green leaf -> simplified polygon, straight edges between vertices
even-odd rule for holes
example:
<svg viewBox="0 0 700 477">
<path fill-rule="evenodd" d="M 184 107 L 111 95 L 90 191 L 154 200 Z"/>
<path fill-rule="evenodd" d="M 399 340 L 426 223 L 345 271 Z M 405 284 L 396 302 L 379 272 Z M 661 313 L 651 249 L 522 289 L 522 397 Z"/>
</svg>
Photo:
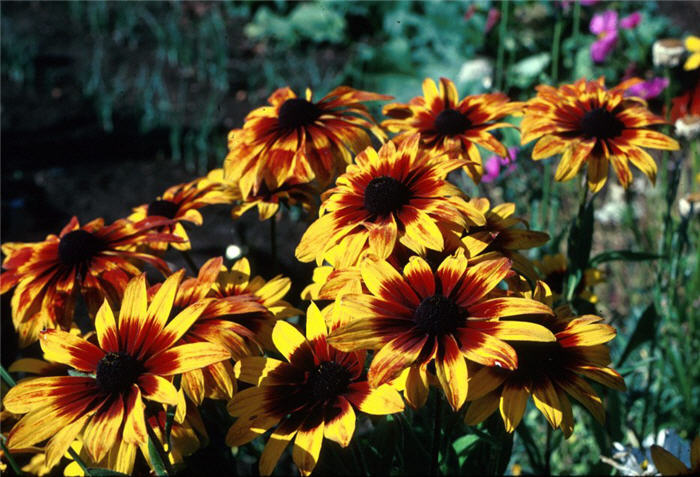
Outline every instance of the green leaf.
<svg viewBox="0 0 700 477">
<path fill-rule="evenodd" d="M 551 60 L 551 53 L 543 52 L 526 58 L 516 63 L 509 68 L 507 73 L 511 84 L 521 88 L 526 88 L 536 81 L 540 74 L 545 71 Z"/>
<path fill-rule="evenodd" d="M 588 265 L 592 243 L 593 230 L 594 224 L 593 199 L 586 204 L 581 204 L 578 216 L 574 220 L 568 238 L 568 257 L 570 270 L 585 270 Z"/>
<path fill-rule="evenodd" d="M 615 251 L 609 251 L 603 252 L 591 258 L 589 265 L 594 267 L 605 262 L 616 261 L 623 261 L 632 262 L 647 261 L 666 258 L 662 255 L 648 252 L 642 252 L 627 250 L 619 250 Z"/>
<path fill-rule="evenodd" d="M 163 460 L 153 439 L 149 434 L 148 446 L 148 450 L 151 463 L 154 471 L 157 476 L 167 476 L 168 474 Z"/>
<path fill-rule="evenodd" d="M 304 3 L 298 5 L 289 16 L 289 21 L 295 31 L 300 37 L 308 39 L 314 42 L 319 43 L 326 41 L 332 43 L 338 43 L 342 41 L 344 37 L 344 32 L 346 25 L 345 18 L 334 9 L 328 7 L 322 3 Z"/>
<path fill-rule="evenodd" d="M 590 41 L 587 45 L 583 45 L 576 54 L 574 64 L 574 71 L 573 78 L 593 78 L 594 74 L 593 67 L 594 67 L 590 52 Z"/>
<path fill-rule="evenodd" d="M 631 353 L 644 343 L 654 338 L 656 333 L 656 329 L 659 317 L 657 312 L 653 303 L 647 307 L 638 320 L 635 328 L 629 339 L 621 356 L 617 363 L 616 367 L 618 368 L 622 366 Z"/>
<path fill-rule="evenodd" d="M 93 373 L 89 373 L 83 372 L 73 369 L 69 369 L 67 372 L 69 376 L 94 378 L 97 376 Z"/>
<path fill-rule="evenodd" d="M 480 439 L 477 435 L 473 434 L 468 434 L 459 438 L 452 443 L 453 448 L 458 457 L 460 467 L 462 466 L 467 457 L 468 450 Z"/>
<path fill-rule="evenodd" d="M 573 222 L 569 233 L 567 250 L 568 260 L 568 273 L 566 295 L 568 301 L 572 300 L 576 288 L 583 276 L 585 270 L 588 266 L 592 243 L 594 223 L 593 204 L 593 199 L 586 203 L 581 203 L 578 214 Z"/>
<path fill-rule="evenodd" d="M 16 382 L 12 377 L 2 365 L 0 365 L 0 376 L 3 381 L 10 387 L 14 387 L 16 384 Z"/>
</svg>

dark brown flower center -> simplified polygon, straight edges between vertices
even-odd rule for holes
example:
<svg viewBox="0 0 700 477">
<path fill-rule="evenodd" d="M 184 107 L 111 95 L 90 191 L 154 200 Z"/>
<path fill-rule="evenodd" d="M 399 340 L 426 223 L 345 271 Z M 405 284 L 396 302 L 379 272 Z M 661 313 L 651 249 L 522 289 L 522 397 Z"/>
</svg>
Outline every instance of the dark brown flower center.
<svg viewBox="0 0 700 477">
<path fill-rule="evenodd" d="M 584 135 L 591 138 L 604 139 L 610 139 L 620 136 L 624 128 L 624 123 L 617 118 L 616 115 L 604 108 L 595 108 L 585 113 L 580 122 L 580 129 Z"/>
<path fill-rule="evenodd" d="M 383 176 L 372 179 L 365 189 L 364 196 L 364 208 L 374 215 L 385 215 L 400 210 L 400 208 L 408 203 L 412 196 L 411 190 L 403 183 L 389 176 Z"/>
<path fill-rule="evenodd" d="M 94 256 L 105 248 L 104 242 L 91 233 L 81 229 L 77 229 L 61 237 L 58 248 L 58 258 L 61 263 L 68 266 L 75 266 L 87 262 Z"/>
<path fill-rule="evenodd" d="M 293 98 L 288 100 L 280 107 L 278 119 L 280 126 L 285 129 L 296 129 L 313 123 L 321 114 L 321 110 L 314 104 L 304 99 L 298 98 Z"/>
<path fill-rule="evenodd" d="M 311 372 L 307 383 L 310 393 L 316 402 L 324 402 L 334 398 L 346 392 L 350 383 L 351 375 L 348 369 L 337 363 L 332 361 L 322 362 L 322 363 Z"/>
<path fill-rule="evenodd" d="M 464 115 L 458 111 L 453 109 L 445 109 L 437 116 L 434 122 L 434 129 L 440 134 L 446 136 L 451 136 L 461 134 L 471 126 L 471 121 Z"/>
<path fill-rule="evenodd" d="M 173 219 L 177 214 L 179 206 L 173 202 L 168 200 L 155 200 L 148 205 L 147 210 L 147 216 L 156 216 L 165 217 L 169 219 Z"/>
<path fill-rule="evenodd" d="M 436 294 L 423 300 L 416 309 L 414 313 L 414 318 L 416 327 L 430 335 L 435 336 L 440 336 L 454 332 L 458 327 L 464 323 L 464 318 L 457 304 L 450 299 L 442 295 Z"/>
<path fill-rule="evenodd" d="M 111 394 L 123 393 L 127 392 L 143 372 L 143 366 L 137 359 L 130 355 L 120 352 L 119 353 L 109 352 L 99 361 L 96 372 L 96 380 L 100 389 L 106 393 Z"/>
<path fill-rule="evenodd" d="M 562 347 L 556 342 L 538 342 L 514 341 L 509 343 L 515 350 L 518 357 L 518 367 L 516 373 L 528 378 L 536 378 L 537 375 L 543 372 L 553 372 L 566 366 L 567 361 L 567 356 Z"/>
</svg>

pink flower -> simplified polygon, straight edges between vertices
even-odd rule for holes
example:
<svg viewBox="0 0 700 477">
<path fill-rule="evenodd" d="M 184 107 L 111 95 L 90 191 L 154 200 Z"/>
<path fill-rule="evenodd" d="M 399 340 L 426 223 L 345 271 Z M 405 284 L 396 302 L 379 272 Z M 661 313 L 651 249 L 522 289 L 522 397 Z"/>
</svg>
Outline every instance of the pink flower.
<svg viewBox="0 0 700 477">
<path fill-rule="evenodd" d="M 631 29 L 636 27 L 641 21 L 641 14 L 636 12 L 620 20 L 618 25 L 618 13 L 612 10 L 608 10 L 601 14 L 596 14 L 592 19 L 589 26 L 590 31 L 599 37 L 591 46 L 591 56 L 594 62 L 598 63 L 603 62 L 614 48 L 617 42 L 618 36 L 618 26 L 624 29 Z"/>
<path fill-rule="evenodd" d="M 485 29 L 485 33 L 487 33 L 497 24 L 500 19 L 500 11 L 492 7 L 488 12 L 486 24 Z"/>
<path fill-rule="evenodd" d="M 625 96 L 631 96 L 640 97 L 643 99 L 651 99 L 659 95 L 668 86 L 669 82 L 667 78 L 660 77 L 656 77 L 649 80 L 633 85 L 625 91 Z"/>
<path fill-rule="evenodd" d="M 642 18 L 641 13 L 635 12 L 630 15 L 620 20 L 620 27 L 624 29 L 632 29 L 636 27 L 641 22 Z"/>
<path fill-rule="evenodd" d="M 507 166 L 504 172 L 505 175 L 513 171 L 516 167 L 514 163 L 519 149 L 518 147 L 508 148 L 508 157 L 492 156 L 488 158 L 484 165 L 485 173 L 482 177 L 482 181 L 488 183 L 495 181 L 500 175 L 502 166 Z"/>
</svg>

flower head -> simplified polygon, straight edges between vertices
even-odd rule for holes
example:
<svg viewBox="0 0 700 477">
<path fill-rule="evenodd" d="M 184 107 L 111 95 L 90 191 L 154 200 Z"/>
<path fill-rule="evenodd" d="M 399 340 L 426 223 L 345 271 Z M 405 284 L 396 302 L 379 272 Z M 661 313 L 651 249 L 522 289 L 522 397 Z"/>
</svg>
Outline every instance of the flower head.
<svg viewBox="0 0 700 477">
<path fill-rule="evenodd" d="M 231 212 L 233 219 L 241 217 L 245 212 L 257 207 L 260 221 L 267 220 L 275 216 L 283 203 L 289 206 L 299 205 L 307 212 L 313 207 L 317 193 L 317 187 L 312 183 L 299 183 L 295 177 L 291 177 L 275 190 L 269 190 L 266 183 L 262 183 L 259 191 L 255 194 L 250 194 L 244 199 L 240 188 L 240 184 L 236 182 L 229 182 L 224 180 L 223 169 L 214 169 L 207 175 L 208 179 L 217 182 L 230 193 L 235 204 Z"/>
<path fill-rule="evenodd" d="M 175 294 L 183 271 L 169 277 L 151 300 L 147 298 L 145 273 L 134 278 L 127 285 L 117 319 L 106 300 L 95 317 L 97 345 L 61 330 L 46 330 L 41 333 L 41 346 L 47 360 L 68 365 L 81 375 L 42 377 L 21 382 L 7 393 L 3 403 L 9 411 L 25 415 L 11 430 L 8 437 L 8 447 L 25 447 L 49 439 L 46 449 L 47 466 L 52 467 L 82 431 L 84 445 L 93 461 L 98 462 L 122 442 L 134 446 L 144 443 L 147 439 L 144 399 L 174 406 L 178 399 L 177 391 L 170 381 L 172 376 L 230 358 L 229 350 L 209 343 L 176 344 L 210 302 L 204 300 L 184 309 L 169 322 Z"/>
<path fill-rule="evenodd" d="M 538 160 L 557 154 L 563 154 L 555 175 L 557 181 L 571 180 L 587 163 L 588 187 L 594 193 L 600 190 L 606 182 L 610 162 L 622 186 L 627 187 L 632 180 L 629 162 L 638 167 L 654 183 L 657 167 L 653 159 L 643 148 L 679 150 L 679 143 L 666 135 L 646 128 L 665 123 L 664 119 L 649 112 L 642 100 L 633 97 L 625 98 L 624 91 L 641 80 L 637 79 L 628 80 L 609 90 L 605 88 L 603 78 L 597 81 L 580 80 L 573 84 L 555 88 L 543 85 L 537 87 L 538 93 L 536 97 L 528 101 L 521 127 L 523 144 L 539 138 L 532 153 L 533 159 Z"/>
<path fill-rule="evenodd" d="M 260 458 L 259 469 L 261 475 L 270 475 L 286 446 L 294 439 L 293 459 L 303 476 L 313 472 L 321 450 L 324 436 L 345 447 L 350 443 L 355 429 L 355 409 L 370 414 L 383 415 L 402 411 L 404 407 L 402 399 L 396 390 L 389 385 L 370 387 L 364 376 L 364 353 L 346 353 L 338 350 L 327 343 L 328 326 L 320 310 L 313 304 L 308 308 L 305 337 L 290 323 L 279 321 L 275 326 L 272 337 L 277 348 L 286 361 L 262 357 L 246 357 L 235 365 L 237 379 L 254 386 L 236 394 L 228 407 L 230 413 L 238 419 L 229 430 L 226 439 L 228 446 L 239 446 L 251 440 L 276 425 Z M 331 331 L 340 323 L 331 316 L 327 316 Z"/>
<path fill-rule="evenodd" d="M 466 251 L 467 257 L 473 262 L 478 261 L 482 256 L 491 258 L 494 252 L 511 260 L 513 269 L 517 272 L 533 280 L 537 280 L 537 274 L 530 260 L 517 251 L 543 246 L 549 239 L 549 235 L 544 232 L 530 230 L 527 221 L 522 218 L 515 216 L 515 203 L 504 203 L 490 208 L 490 202 L 486 197 L 471 198 L 470 203 L 486 217 L 486 223 L 482 226 L 469 226 L 461 242 Z"/>
<path fill-rule="evenodd" d="M 162 217 L 172 221 L 168 224 L 154 230 L 161 233 L 169 233 L 181 238 L 182 242 L 174 242 L 169 245 L 178 250 L 191 250 L 191 243 L 182 222 L 187 222 L 197 225 L 202 225 L 203 219 L 199 209 L 207 205 L 233 202 L 233 197 L 215 182 L 210 181 L 206 176 L 190 182 L 173 186 L 169 188 L 160 196 L 148 204 L 143 204 L 134 208 L 128 219 L 134 222 L 142 220 L 148 217 Z M 168 248 L 169 242 L 149 242 L 148 247 L 158 250 L 164 250 Z"/>
<path fill-rule="evenodd" d="M 625 91 L 625 95 L 639 97 L 646 100 L 654 98 L 661 94 L 668 85 L 670 81 L 666 78 L 660 77 L 656 77 L 649 80 L 638 83 L 633 85 Z"/>
<path fill-rule="evenodd" d="M 691 53 L 684 65 L 684 70 L 692 70 L 697 69 L 700 65 L 700 37 L 695 36 L 691 35 L 685 39 L 685 46 L 687 50 Z"/>
<path fill-rule="evenodd" d="M 507 95 L 498 93 L 467 96 L 460 101 L 454 83 L 448 79 L 440 78 L 439 89 L 431 78 L 426 78 L 423 83 L 423 97 L 414 97 L 408 104 L 397 103 L 386 105 L 382 112 L 391 118 L 381 123 L 390 131 L 402 133 L 395 140 L 414 134 L 420 134 L 421 146 L 432 151 L 465 161 L 463 167 L 466 173 L 477 183 L 481 180 L 483 169 L 481 155 L 477 146 L 481 146 L 491 152 L 502 157 L 507 155 L 506 148 L 489 131 L 512 126 L 511 124 L 499 121 L 506 116 L 519 111 L 522 103 L 509 102 Z"/>
<path fill-rule="evenodd" d="M 517 340 L 550 341 L 554 339 L 550 332 L 536 324 L 499 320 L 524 314 L 552 314 L 550 307 L 533 300 L 504 296 L 495 287 L 511 273 L 511 262 L 504 258 L 485 261 L 473 266 L 467 266 L 467 259 L 461 255 L 446 258 L 434 272 L 424 259 L 414 256 L 400 273 L 387 262 L 366 260 L 361 269 L 363 281 L 370 293 L 357 295 L 343 295 L 340 304 L 344 313 L 354 318 L 330 334 L 329 343 L 342 350 L 377 349 L 368 372 L 370 385 L 378 386 L 397 378 L 402 371 L 409 368 L 406 384 L 406 398 L 415 408 L 424 405 L 428 393 L 427 366 L 433 362 L 440 385 L 453 409 L 458 410 L 466 399 L 468 375 L 465 359 L 486 365 L 514 369 L 518 368 L 518 359 L 513 348 L 502 340 L 508 338 Z"/>
<path fill-rule="evenodd" d="M 463 230 L 467 223 L 483 225 L 486 219 L 462 198 L 462 192 L 445 180 L 448 173 L 463 164 L 463 160 L 443 158 L 431 151 L 419 149 L 419 135 L 415 134 L 403 141 L 397 148 L 393 142 L 385 143 L 377 154 L 373 148 L 368 148 L 356 157 L 355 162 L 336 180 L 336 187 L 324 192 L 319 218 L 308 228 L 296 250 L 297 259 L 306 262 L 316 259 L 320 263 L 327 252 L 340 243 L 346 253 L 357 259 L 366 248 L 378 258 L 387 258 L 399 242 L 417 253 L 424 254 L 427 249 L 442 250 L 445 243 L 444 233 L 438 225 Z"/>
<path fill-rule="evenodd" d="M 225 179 L 238 183 L 244 201 L 251 195 L 258 195 L 264 182 L 268 191 L 277 190 L 292 178 L 298 183 L 307 183 L 315 178 L 324 186 L 328 184 L 337 170 L 343 171 L 350 162 L 352 156 L 371 144 L 369 131 L 382 141 L 386 137 L 368 111 L 363 102 L 391 99 L 391 97 L 340 86 L 316 102 L 312 102 L 312 93 L 307 88 L 305 97 L 300 98 L 289 88 L 278 89 L 267 99 L 271 106 L 263 106 L 249 113 L 242 129 L 232 131 L 229 135 L 229 153 L 224 163 Z"/>
<path fill-rule="evenodd" d="M 177 310 L 184 310 L 202 303 L 207 303 L 202 311 L 197 307 L 198 316 L 186 333 L 181 337 L 178 344 L 195 343 L 212 343 L 228 350 L 231 358 L 236 359 L 259 353 L 260 346 L 256 339 L 256 327 L 251 325 L 274 320 L 266 307 L 250 296 L 215 297 L 213 291 L 217 278 L 224 268 L 221 256 L 209 260 L 201 267 L 197 278 L 186 278 L 178 288 L 172 306 Z M 219 399 L 230 399 L 236 391 L 236 383 L 233 378 L 232 364 L 227 360 L 208 365 L 182 374 L 182 388 L 187 396 L 197 405 L 201 405 L 204 398 Z M 149 295 L 155 295 L 162 285 L 155 285 L 149 291 Z M 178 404 L 182 408 L 184 401 Z"/>
<path fill-rule="evenodd" d="M 276 276 L 269 280 L 257 275 L 252 275 L 250 264 L 247 258 L 243 257 L 235 262 L 229 269 L 221 267 L 219 272 L 208 296 L 219 298 L 237 297 L 241 299 L 253 301 L 264 307 L 267 312 L 266 316 L 249 314 L 239 318 L 238 323 L 250 330 L 254 341 L 264 349 L 274 349 L 271 339 L 271 332 L 277 320 L 303 315 L 302 311 L 294 307 L 283 299 L 291 287 L 291 280 L 281 275 Z"/>
<path fill-rule="evenodd" d="M 482 182 L 489 183 L 514 171 L 516 167 L 515 162 L 519 149 L 518 147 L 512 147 L 508 149 L 507 155 L 503 157 L 494 155 L 488 158 L 484 166 L 485 172 L 482 178 Z M 503 172 L 500 171 L 503 167 Z"/>
<path fill-rule="evenodd" d="M 597 35 L 597 39 L 591 46 L 591 57 L 596 62 L 603 62 L 615 47 L 618 39 L 618 28 L 629 29 L 635 28 L 641 21 L 641 14 L 636 12 L 618 21 L 618 13 L 613 10 L 608 10 L 601 14 L 594 15 L 589 26 L 591 33 Z"/>
<path fill-rule="evenodd" d="M 577 400 L 602 424 L 606 418 L 601 398 L 581 376 L 617 390 L 626 390 L 623 378 L 610 367 L 609 349 L 605 344 L 615 337 L 616 332 L 611 326 L 601 323 L 602 318 L 592 315 L 573 317 L 566 307 L 557 309 L 557 316 L 538 318 L 532 321 L 544 326 L 554 334 L 557 340 L 549 342 L 519 341 L 511 343 L 518 356 L 518 369 L 483 367 L 472 373 L 467 400 L 472 401 L 465 416 L 466 424 L 473 425 L 480 423 L 499 408 L 507 432 L 513 432 L 522 419 L 528 399 L 531 395 L 535 405 L 545 417 L 553 428 L 561 428 L 566 438 L 572 434 L 574 426 L 573 415 L 568 395 Z M 551 303 L 546 286 L 540 283 L 533 294 L 535 298 Z"/>
<path fill-rule="evenodd" d="M 70 329 L 77 293 L 81 292 L 87 303 L 89 312 L 92 316 L 106 297 L 113 305 L 118 302 L 130 277 L 137 275 L 141 271 L 133 262 L 150 263 L 165 274 L 170 273 L 165 261 L 150 254 L 129 250 L 145 242 L 172 242 L 182 240 L 173 235 L 152 233 L 153 230 L 168 224 L 170 220 L 163 217 L 151 217 L 135 223 L 125 220 L 119 220 L 110 225 L 105 225 L 102 219 L 93 220 L 81 227 L 74 216 L 58 236 L 51 234 L 41 243 L 4 243 L 1 248 L 6 257 L 2 266 L 4 270 L 0 276 L 0 293 L 5 293 L 15 288 L 11 302 L 13 323 L 19 334 L 20 347 L 25 347 L 35 342 L 41 330 L 57 328 Z"/>
</svg>

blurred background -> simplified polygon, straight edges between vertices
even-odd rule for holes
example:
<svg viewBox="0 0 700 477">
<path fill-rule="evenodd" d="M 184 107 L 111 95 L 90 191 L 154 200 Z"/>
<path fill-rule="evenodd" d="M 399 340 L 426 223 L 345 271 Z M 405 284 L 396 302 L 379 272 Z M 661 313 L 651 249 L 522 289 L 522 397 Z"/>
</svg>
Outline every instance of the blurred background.
<svg viewBox="0 0 700 477">
<path fill-rule="evenodd" d="M 654 41 L 698 33 L 700 2 L 601 2 L 590 1 L 456 2 L 2 2 L 1 122 L 2 170 L 2 241 L 40 241 L 49 233 L 57 233 L 73 214 L 82 222 L 103 216 L 107 222 L 128 215 L 132 207 L 149 202 L 171 185 L 191 180 L 223 164 L 228 130 L 241 126 L 245 115 L 280 87 L 289 86 L 299 93 L 309 86 L 317 99 L 340 84 L 392 95 L 402 102 L 420 94 L 423 78 L 447 77 L 455 81 L 461 96 L 499 90 L 520 101 L 535 96 L 535 86 L 604 76 L 609 87 L 632 75 L 646 79 L 665 78 L 668 86 L 648 98 L 650 109 L 661 115 L 671 99 L 697 87 L 697 72 L 684 72 L 680 66 L 666 70 L 651 62 Z M 627 249 L 657 251 L 665 212 L 676 226 L 672 238 L 680 255 L 666 290 L 654 298 L 659 306 L 650 312 L 648 306 L 659 280 L 659 263 L 610 262 L 601 267 L 607 280 L 596 288 L 598 311 L 621 330 L 613 354 L 624 359 L 622 370 L 628 378 L 629 393 L 609 395 L 610 422 L 604 429 L 580 414 L 584 424 L 553 456 L 554 470 L 575 473 L 609 473 L 613 469 L 597 457 L 611 454 L 614 440 L 638 448 L 645 437 L 667 427 L 686 439 L 697 431 L 700 399 L 696 328 L 700 274 L 697 256 L 698 222 L 680 216 L 677 201 L 692 191 L 695 170 L 683 151 L 664 160 L 661 173 L 678 180 L 672 198 L 639 176 L 627 192 L 610 180 L 597 202 L 595 251 Z M 515 164 L 518 171 L 509 171 L 477 187 L 460 177 L 454 178 L 471 195 L 486 195 L 494 204 L 512 200 L 535 229 L 549 231 L 553 242 L 535 255 L 563 251 L 562 236 L 576 209 L 575 184 L 555 184 L 543 207 L 543 164 L 529 161 L 529 148 L 522 148 Z M 235 243 L 250 258 L 256 273 L 270 272 L 266 229 L 252 212 L 234 224 L 226 206 L 205 209 L 205 226 L 193 232 L 193 255 L 199 264 Z M 288 210 L 282 218 L 287 235 L 280 245 L 280 271 L 294 280 L 292 301 L 298 304 L 298 293 L 310 279 L 311 267 L 294 262 L 293 251 L 306 225 L 298 210 Z M 588 27 L 593 16 L 613 9 L 620 18 L 640 13 L 638 25 L 618 30 L 618 41 L 601 62 L 593 60 L 590 47 L 601 38 Z M 5 294 L 2 323 L 3 365 L 17 357 Z M 534 469 L 524 438 L 516 446 L 513 469 Z M 533 442 L 544 439 L 544 419 L 534 420 Z M 502 137 L 507 146 L 519 146 L 518 132 L 508 130 Z M 663 354 L 662 346 L 675 347 L 676 355 Z M 653 345 L 658 332 L 665 335 L 663 344 Z M 381 105 L 373 105 L 376 117 L 381 120 Z"/>
</svg>

